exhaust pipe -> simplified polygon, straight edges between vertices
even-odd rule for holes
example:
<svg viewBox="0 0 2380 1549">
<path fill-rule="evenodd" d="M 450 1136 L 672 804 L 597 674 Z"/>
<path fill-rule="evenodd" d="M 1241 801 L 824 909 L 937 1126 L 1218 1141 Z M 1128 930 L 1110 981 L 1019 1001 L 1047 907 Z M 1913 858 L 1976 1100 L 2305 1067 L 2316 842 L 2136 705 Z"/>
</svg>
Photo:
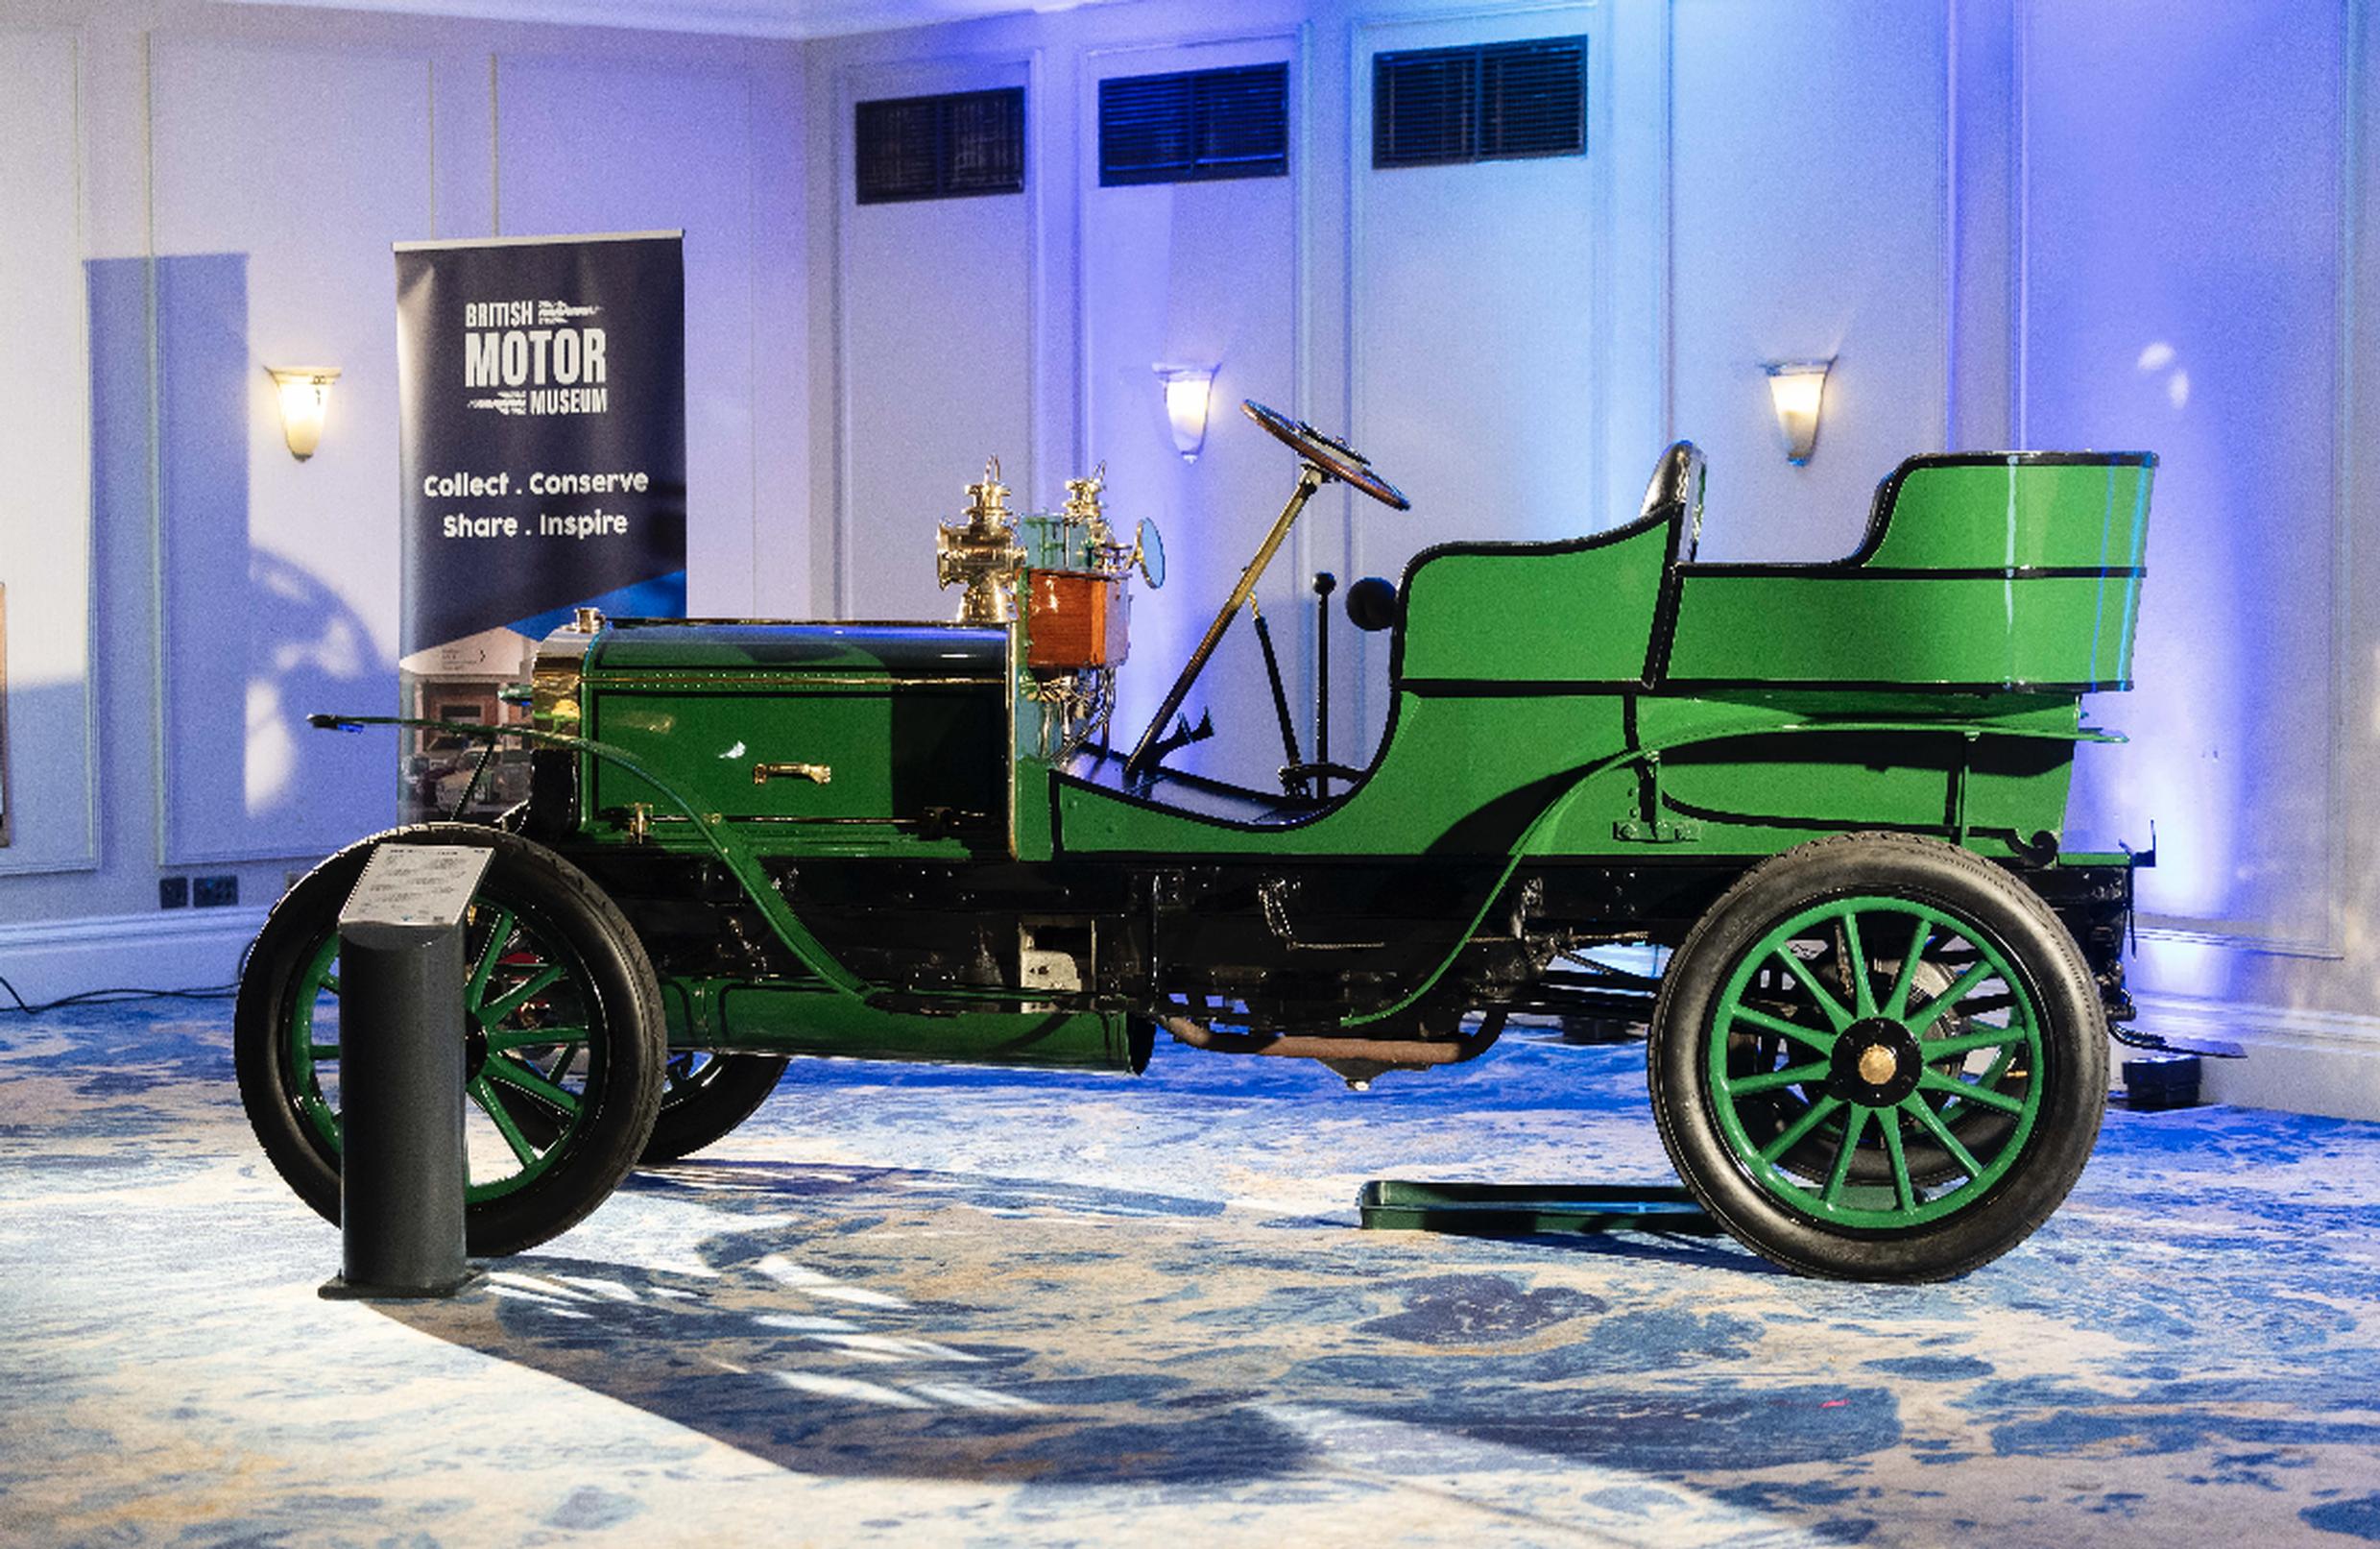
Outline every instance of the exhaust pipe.
<svg viewBox="0 0 2380 1549">
<path fill-rule="evenodd" d="M 1485 1015 L 1478 1031 L 1450 1040 L 1401 1040 L 1302 1033 L 1221 1032 L 1184 1017 L 1161 1017 L 1160 1024 L 1176 1041 L 1210 1052 L 1315 1059 L 1336 1064 L 1363 1063 L 1387 1068 L 1425 1068 L 1464 1062 L 1480 1055 L 1499 1039 L 1507 1014 L 1500 1010 Z"/>
</svg>

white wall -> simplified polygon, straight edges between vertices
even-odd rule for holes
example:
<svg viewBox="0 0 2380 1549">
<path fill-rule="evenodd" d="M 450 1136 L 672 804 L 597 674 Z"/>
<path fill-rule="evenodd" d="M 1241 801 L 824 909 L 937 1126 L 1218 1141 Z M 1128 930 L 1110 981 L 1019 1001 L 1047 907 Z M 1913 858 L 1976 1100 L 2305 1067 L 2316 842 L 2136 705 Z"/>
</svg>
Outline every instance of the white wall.
<svg viewBox="0 0 2380 1549">
<path fill-rule="evenodd" d="M 685 228 L 688 283 L 689 604 L 735 615 L 810 611 L 802 71 L 798 45 L 394 17 L 52 0 L 39 27 L 0 26 L 0 583 L 8 586 L 10 845 L 0 849 L 0 973 L 36 1000 L 114 981 L 221 982 L 287 873 L 391 819 L 394 754 L 385 736 L 339 737 L 301 725 L 316 709 L 385 713 L 395 702 L 397 530 L 393 241 L 438 237 Z M 284 448 L 267 365 L 339 366 L 322 449 L 301 465 Z M 236 874 L 245 908 L 160 914 L 159 875 Z M 127 933 L 153 926 L 160 953 L 126 954 Z"/>
</svg>

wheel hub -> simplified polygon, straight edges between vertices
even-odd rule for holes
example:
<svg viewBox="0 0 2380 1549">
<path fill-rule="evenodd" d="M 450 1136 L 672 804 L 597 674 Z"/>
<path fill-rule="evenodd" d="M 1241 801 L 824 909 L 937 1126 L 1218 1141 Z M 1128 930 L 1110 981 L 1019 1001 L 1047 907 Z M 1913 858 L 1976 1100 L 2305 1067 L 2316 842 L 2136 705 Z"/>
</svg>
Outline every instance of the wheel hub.
<svg viewBox="0 0 2380 1549">
<path fill-rule="evenodd" d="M 1875 1016 L 1853 1023 L 1839 1038 L 1832 1055 L 1829 1093 L 1842 1100 L 1872 1107 L 1887 1107 L 1902 1101 L 1915 1089 L 1925 1065 L 1916 1040 L 1898 1020 Z"/>
</svg>

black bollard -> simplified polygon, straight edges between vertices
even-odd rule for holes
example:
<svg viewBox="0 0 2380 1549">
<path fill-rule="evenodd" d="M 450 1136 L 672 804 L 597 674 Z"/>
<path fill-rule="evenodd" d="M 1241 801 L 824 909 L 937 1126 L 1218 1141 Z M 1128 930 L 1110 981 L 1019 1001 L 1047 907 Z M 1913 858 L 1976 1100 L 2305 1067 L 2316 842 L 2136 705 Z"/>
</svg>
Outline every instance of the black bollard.
<svg viewBox="0 0 2380 1549">
<path fill-rule="evenodd" d="M 321 1289 L 327 1298 L 449 1296 L 479 1277 L 466 1259 L 464 1097 L 466 1080 L 465 960 L 460 901 L 450 908 L 400 908 L 372 918 L 375 871 L 369 867 L 340 923 L 340 1095 L 342 1114 L 342 1273 Z M 461 898 L 467 902 L 488 852 L 448 850 L 466 874 Z M 401 856 L 404 868 L 416 871 L 439 852 L 426 847 L 384 847 L 373 859 Z"/>
</svg>

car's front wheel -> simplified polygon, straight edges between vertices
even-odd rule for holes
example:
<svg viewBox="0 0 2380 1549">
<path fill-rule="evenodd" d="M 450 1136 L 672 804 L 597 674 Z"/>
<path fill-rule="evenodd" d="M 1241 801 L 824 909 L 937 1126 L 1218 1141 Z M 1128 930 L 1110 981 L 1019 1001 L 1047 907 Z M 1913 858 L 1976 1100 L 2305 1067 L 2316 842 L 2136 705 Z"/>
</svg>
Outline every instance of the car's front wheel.
<svg viewBox="0 0 2380 1549">
<path fill-rule="evenodd" d="M 461 824 L 430 824 L 390 832 L 349 847 L 308 874 L 276 907 L 251 954 L 235 1005 L 234 1056 L 244 1106 L 268 1158 L 299 1196 L 329 1221 L 339 1221 L 341 1030 L 338 914 L 372 851 L 381 843 L 467 845 L 494 851 L 465 922 L 467 1247 L 477 1256 L 514 1253 L 558 1235 L 590 1213 L 625 1177 L 651 1134 L 661 1097 L 666 1051 L 662 1006 L 653 969 L 628 922 L 584 873 L 540 845 L 495 829 Z"/>
</svg>

